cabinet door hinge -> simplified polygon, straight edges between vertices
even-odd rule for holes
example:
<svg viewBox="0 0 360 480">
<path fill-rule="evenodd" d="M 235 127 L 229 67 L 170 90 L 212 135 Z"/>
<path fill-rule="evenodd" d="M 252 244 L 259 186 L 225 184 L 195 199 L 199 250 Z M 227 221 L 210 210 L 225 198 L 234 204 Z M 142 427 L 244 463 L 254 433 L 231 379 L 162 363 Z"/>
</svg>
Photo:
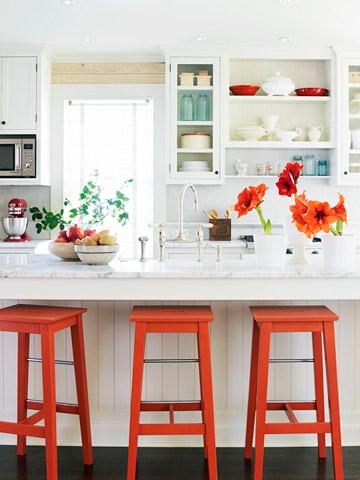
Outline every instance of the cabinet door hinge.
<svg viewBox="0 0 360 480">
<path fill-rule="evenodd" d="M 169 163 L 169 172 L 171 172 L 171 163 Z"/>
<path fill-rule="evenodd" d="M 35 67 L 35 71 L 38 72 L 38 64 L 36 63 Z"/>
<path fill-rule="evenodd" d="M 169 72 L 171 72 L 171 64 L 169 64 Z"/>
<path fill-rule="evenodd" d="M 38 115 L 36 112 L 35 117 L 35 123 L 39 122 L 38 121 Z"/>
</svg>

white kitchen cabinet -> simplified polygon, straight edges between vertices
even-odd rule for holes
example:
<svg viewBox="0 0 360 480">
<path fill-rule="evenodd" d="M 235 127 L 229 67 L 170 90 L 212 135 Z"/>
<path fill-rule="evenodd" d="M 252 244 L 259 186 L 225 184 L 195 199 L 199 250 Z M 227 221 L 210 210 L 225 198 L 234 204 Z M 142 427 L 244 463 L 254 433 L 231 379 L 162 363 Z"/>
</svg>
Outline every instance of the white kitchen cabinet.
<svg viewBox="0 0 360 480">
<path fill-rule="evenodd" d="M 182 184 L 188 182 L 199 184 L 218 184 L 222 182 L 221 139 L 220 131 L 221 117 L 220 99 L 221 95 L 220 72 L 220 57 L 168 56 L 167 61 L 167 135 L 166 156 L 168 160 L 167 169 L 167 183 Z M 184 148 L 181 138 L 189 134 L 195 134 L 208 139 L 209 145 L 202 148 L 196 147 Z M 201 85 L 201 80 L 196 76 L 201 71 L 207 71 L 210 77 L 208 85 Z M 192 115 L 185 115 L 182 106 L 185 96 L 192 105 Z M 208 108 L 208 113 L 200 117 L 198 108 L 199 100 L 207 102 Z M 183 85 L 180 76 L 185 73 L 195 74 L 188 85 Z M 200 165 L 200 161 L 202 166 L 201 170 L 196 171 L 196 165 Z"/>
<path fill-rule="evenodd" d="M 2 57 L 0 61 L 1 65 L 1 93 L 0 116 L 0 132 L 27 130 L 32 131 L 36 130 L 37 114 L 37 57 L 22 57 Z"/>
<path fill-rule="evenodd" d="M 360 184 L 360 51 L 358 58 L 340 58 L 338 62 L 338 83 L 339 87 L 338 120 L 339 137 L 338 148 L 341 153 L 338 157 L 338 183 L 343 184 Z"/>
</svg>

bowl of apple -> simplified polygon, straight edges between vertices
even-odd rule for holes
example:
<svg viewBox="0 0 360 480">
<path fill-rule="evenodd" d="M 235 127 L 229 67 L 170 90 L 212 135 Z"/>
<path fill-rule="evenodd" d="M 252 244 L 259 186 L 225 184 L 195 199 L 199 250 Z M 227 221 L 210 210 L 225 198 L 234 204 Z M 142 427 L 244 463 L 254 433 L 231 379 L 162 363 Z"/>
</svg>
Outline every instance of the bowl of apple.
<svg viewBox="0 0 360 480">
<path fill-rule="evenodd" d="M 100 232 L 94 232 L 91 236 L 87 236 L 82 239 L 76 241 L 74 248 L 74 250 L 82 262 L 92 265 L 106 265 L 115 259 L 119 248 L 118 247 L 116 236 L 110 234 L 109 230 L 104 230 Z"/>
<path fill-rule="evenodd" d="M 76 242 L 95 233 L 95 230 L 87 228 L 84 228 L 76 224 L 71 226 L 66 229 L 59 232 L 56 240 L 50 242 L 48 246 L 49 251 L 54 255 L 63 260 L 70 261 L 78 261 L 80 260 L 77 254 L 74 249 Z"/>
</svg>

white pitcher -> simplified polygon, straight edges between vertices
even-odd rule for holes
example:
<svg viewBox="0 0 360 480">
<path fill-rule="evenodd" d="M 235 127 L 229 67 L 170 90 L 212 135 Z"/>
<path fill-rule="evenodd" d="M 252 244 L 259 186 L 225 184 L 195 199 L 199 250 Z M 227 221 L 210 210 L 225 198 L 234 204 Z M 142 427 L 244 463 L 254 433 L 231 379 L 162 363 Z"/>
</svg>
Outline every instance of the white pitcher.
<svg viewBox="0 0 360 480">
<path fill-rule="evenodd" d="M 320 140 L 321 136 L 324 131 L 324 127 L 321 125 L 317 127 L 309 127 L 308 130 L 308 137 L 309 141 L 316 142 L 317 142 Z"/>
</svg>

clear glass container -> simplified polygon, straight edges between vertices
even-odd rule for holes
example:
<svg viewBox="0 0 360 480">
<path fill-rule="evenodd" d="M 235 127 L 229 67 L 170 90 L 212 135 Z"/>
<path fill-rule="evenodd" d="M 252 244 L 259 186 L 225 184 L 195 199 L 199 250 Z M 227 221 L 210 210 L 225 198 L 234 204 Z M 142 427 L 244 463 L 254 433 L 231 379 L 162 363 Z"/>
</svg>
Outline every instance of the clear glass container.
<svg viewBox="0 0 360 480">
<path fill-rule="evenodd" d="M 180 101 L 180 120 L 183 121 L 191 121 L 195 119 L 194 110 L 195 110 L 194 105 L 194 100 L 191 94 L 189 93 L 184 93 L 181 98 Z"/>
<path fill-rule="evenodd" d="M 208 95 L 204 93 L 205 94 L 199 94 L 196 101 L 196 120 L 199 121 L 209 121 L 210 119 L 210 101 Z"/>
<path fill-rule="evenodd" d="M 295 162 L 302 166 L 304 165 L 303 157 L 300 155 L 294 155 L 292 158 L 293 163 L 295 163 Z M 300 173 L 300 175 L 302 175 L 304 174 L 303 169 L 302 169 Z"/>
<path fill-rule="evenodd" d="M 328 162 L 327 160 L 319 160 L 318 163 L 318 175 L 321 176 L 327 176 L 329 175 Z"/>
<path fill-rule="evenodd" d="M 314 176 L 317 174 L 316 169 L 316 164 L 315 155 L 305 155 L 304 158 L 304 167 L 303 171 L 305 176 Z"/>
</svg>

